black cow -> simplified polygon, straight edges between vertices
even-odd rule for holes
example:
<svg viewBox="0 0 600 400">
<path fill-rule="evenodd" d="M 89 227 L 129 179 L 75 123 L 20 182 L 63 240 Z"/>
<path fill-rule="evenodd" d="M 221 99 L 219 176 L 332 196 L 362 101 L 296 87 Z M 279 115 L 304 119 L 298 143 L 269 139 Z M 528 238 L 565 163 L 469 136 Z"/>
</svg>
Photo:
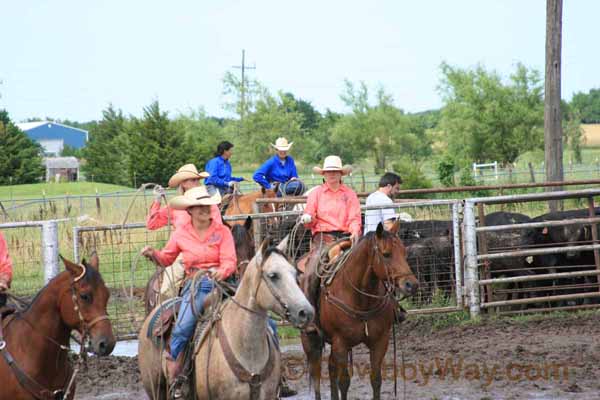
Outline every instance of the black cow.
<svg viewBox="0 0 600 400">
<path fill-rule="evenodd" d="M 536 243 L 540 248 L 549 247 L 574 246 L 578 245 L 591 244 L 593 238 L 591 224 L 576 224 L 563 226 L 549 226 L 537 228 L 535 233 Z M 534 256 L 534 263 L 540 273 L 572 272 L 595 269 L 595 264 L 593 251 L 570 251 L 562 253 Z M 571 285 L 578 284 L 595 285 L 598 280 L 594 277 L 576 277 L 565 279 L 541 281 L 547 288 L 544 294 L 565 294 L 578 292 L 597 291 L 597 288 L 591 287 L 573 290 Z M 589 217 L 589 209 L 579 209 L 549 213 L 536 217 L 531 221 L 538 222 L 563 220 Z M 600 215 L 600 208 L 596 208 L 594 215 Z M 586 303 L 591 302 L 587 298 Z"/>
<path fill-rule="evenodd" d="M 400 226 L 399 235 L 405 245 L 417 242 L 423 239 L 444 236 L 452 236 L 452 220 L 416 220 L 418 221 L 406 222 L 401 222 Z"/>
<path fill-rule="evenodd" d="M 482 240 L 486 241 L 487 252 L 492 253 L 525 250 L 535 245 L 535 231 L 531 228 L 519 228 L 518 224 L 528 223 L 532 219 L 524 214 L 508 212 L 495 212 L 486 215 L 484 221 L 486 226 L 510 225 L 515 225 L 515 228 L 510 230 L 494 231 L 487 232 L 479 237 L 480 253 L 481 251 Z M 503 276 L 510 277 L 532 275 L 535 273 L 531 268 L 532 257 L 520 256 L 514 257 L 506 257 L 489 260 L 489 277 L 498 277 Z M 509 283 L 506 287 L 506 292 L 511 299 L 520 298 L 519 289 L 521 288 L 533 286 L 533 283 Z"/>
<path fill-rule="evenodd" d="M 441 294 L 447 298 L 453 298 L 455 285 L 454 272 L 453 241 L 451 236 L 447 234 L 443 236 L 436 236 L 423 239 L 418 239 L 406 246 L 407 256 L 407 261 L 418 280 L 420 285 L 419 296 L 421 301 L 429 301 L 433 296 Z"/>
</svg>

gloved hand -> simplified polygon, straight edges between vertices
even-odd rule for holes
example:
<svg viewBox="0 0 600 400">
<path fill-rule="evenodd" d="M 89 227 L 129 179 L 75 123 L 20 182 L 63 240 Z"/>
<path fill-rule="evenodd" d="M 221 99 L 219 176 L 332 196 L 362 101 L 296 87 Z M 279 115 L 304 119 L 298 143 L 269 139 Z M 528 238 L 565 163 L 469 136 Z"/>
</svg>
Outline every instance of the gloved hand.
<svg viewBox="0 0 600 400">
<path fill-rule="evenodd" d="M 312 220 L 312 218 L 310 214 L 303 214 L 300 218 L 300 222 L 304 224 L 309 224 Z"/>
<path fill-rule="evenodd" d="M 155 199 L 155 201 L 160 202 L 164 195 L 165 196 L 166 196 L 166 192 L 164 188 L 162 186 L 158 185 L 156 186 L 155 186 L 153 190 L 153 194 Z"/>
<path fill-rule="evenodd" d="M 8 280 L 3 277 L 0 277 L 0 293 L 3 293 L 9 289 L 9 287 Z"/>
<path fill-rule="evenodd" d="M 351 243 L 352 241 L 352 246 L 356 245 L 357 241 L 358 242 L 360 238 L 360 236 L 356 234 L 352 234 L 350 237 Z"/>
<path fill-rule="evenodd" d="M 233 187 L 236 183 L 235 181 L 230 181 L 228 184 L 229 187 Z"/>
</svg>

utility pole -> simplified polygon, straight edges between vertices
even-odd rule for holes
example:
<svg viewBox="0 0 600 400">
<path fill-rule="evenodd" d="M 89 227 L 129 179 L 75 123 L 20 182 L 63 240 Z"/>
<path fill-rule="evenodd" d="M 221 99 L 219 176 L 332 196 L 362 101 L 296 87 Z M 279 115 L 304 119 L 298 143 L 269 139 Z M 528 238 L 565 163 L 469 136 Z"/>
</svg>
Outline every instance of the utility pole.
<svg viewBox="0 0 600 400">
<path fill-rule="evenodd" d="M 250 67 L 246 66 L 245 61 L 245 51 L 243 48 L 242 53 L 242 59 L 241 66 L 234 66 L 232 68 L 241 69 L 241 88 L 240 92 L 241 96 L 241 105 L 240 118 L 243 123 L 245 111 L 246 113 L 246 82 L 245 71 L 247 70 L 256 69 L 256 66 Z"/>
<path fill-rule="evenodd" d="M 561 115 L 560 105 L 561 97 L 561 57 L 562 35 L 562 16 L 563 0 L 547 0 L 546 29 L 546 39 L 545 52 L 546 56 L 545 75 L 545 97 L 544 120 L 545 158 L 546 181 L 560 181 L 564 180 L 563 169 L 563 155 Z M 552 213 L 560 208 L 561 201 L 549 201 L 549 208 Z M 560 186 L 549 190 L 563 190 Z"/>
</svg>

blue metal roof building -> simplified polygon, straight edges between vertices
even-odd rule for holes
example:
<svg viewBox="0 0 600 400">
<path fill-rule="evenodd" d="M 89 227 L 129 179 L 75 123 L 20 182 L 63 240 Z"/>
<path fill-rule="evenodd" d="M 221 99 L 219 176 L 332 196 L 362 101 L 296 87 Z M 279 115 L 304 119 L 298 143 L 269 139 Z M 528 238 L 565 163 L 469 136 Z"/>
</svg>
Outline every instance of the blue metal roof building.
<svg viewBox="0 0 600 400">
<path fill-rule="evenodd" d="M 47 121 L 32 122 L 16 124 L 18 128 L 25 132 L 29 137 L 42 145 L 46 154 L 60 155 L 65 145 L 68 145 L 74 148 L 79 149 L 85 146 L 88 139 L 88 132 L 84 130 L 64 125 L 59 123 Z"/>
</svg>

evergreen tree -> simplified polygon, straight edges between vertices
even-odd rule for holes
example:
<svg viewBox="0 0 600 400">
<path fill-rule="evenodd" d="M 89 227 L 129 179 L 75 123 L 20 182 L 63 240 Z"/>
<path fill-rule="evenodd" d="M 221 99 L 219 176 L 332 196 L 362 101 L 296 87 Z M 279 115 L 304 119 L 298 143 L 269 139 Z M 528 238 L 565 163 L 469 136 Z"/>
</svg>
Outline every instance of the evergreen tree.
<svg viewBox="0 0 600 400">
<path fill-rule="evenodd" d="M 121 110 L 117 110 L 110 104 L 107 109 L 103 111 L 103 119 L 96 125 L 92 127 L 89 133 L 89 142 L 83 150 L 83 157 L 87 160 L 82 169 L 86 176 L 87 180 L 99 182 L 110 183 L 124 185 L 130 185 L 130 178 L 126 175 L 127 167 L 127 121 L 123 115 Z"/>
<path fill-rule="evenodd" d="M 6 110 L 0 110 L 0 185 L 34 183 L 40 180 L 44 173 L 44 167 L 42 163 L 42 151 L 41 146 L 32 140 L 12 123 Z"/>
<path fill-rule="evenodd" d="M 161 111 L 158 101 L 154 101 L 151 105 L 145 108 L 143 119 L 133 119 L 132 130 L 129 136 L 129 175 L 131 179 L 135 179 L 135 183 L 138 187 L 142 183 L 155 183 L 165 186 L 173 173 L 187 161 L 191 155 L 185 145 L 185 134 L 181 126 L 169 120 L 167 113 Z"/>
</svg>

